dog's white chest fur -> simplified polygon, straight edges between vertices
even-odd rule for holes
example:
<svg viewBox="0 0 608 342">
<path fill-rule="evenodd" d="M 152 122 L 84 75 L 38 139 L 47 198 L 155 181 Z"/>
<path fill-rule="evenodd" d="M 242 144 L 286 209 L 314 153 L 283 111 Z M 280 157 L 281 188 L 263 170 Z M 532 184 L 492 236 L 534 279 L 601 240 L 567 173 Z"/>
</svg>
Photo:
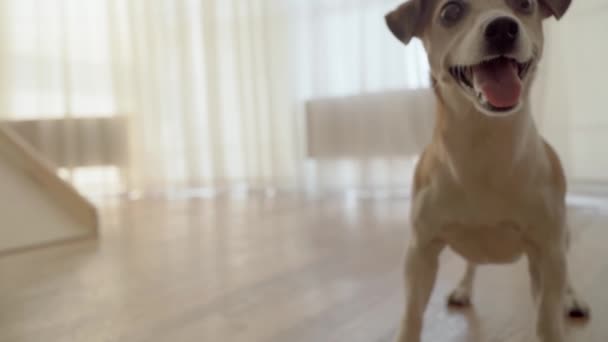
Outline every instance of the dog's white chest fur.
<svg viewBox="0 0 608 342">
<path fill-rule="evenodd" d="M 478 264 L 495 263 L 508 263 L 513 262 L 520 258 L 524 252 L 524 242 L 519 226 L 513 222 L 505 221 L 486 225 L 472 226 L 453 224 L 442 227 L 442 237 L 453 250 L 471 262 Z"/>
<path fill-rule="evenodd" d="M 534 187 L 522 193 L 504 195 L 497 191 L 480 189 L 470 190 L 449 182 L 439 182 L 420 191 L 414 200 L 413 213 L 414 220 L 421 229 L 417 232 L 424 240 L 424 236 L 433 236 L 442 240 L 456 252 L 471 262 L 478 264 L 514 262 L 522 256 L 525 250 L 525 237 L 530 234 L 530 228 L 539 219 L 545 221 L 550 214 L 550 209 L 546 204 L 545 197 L 541 187 Z"/>
</svg>

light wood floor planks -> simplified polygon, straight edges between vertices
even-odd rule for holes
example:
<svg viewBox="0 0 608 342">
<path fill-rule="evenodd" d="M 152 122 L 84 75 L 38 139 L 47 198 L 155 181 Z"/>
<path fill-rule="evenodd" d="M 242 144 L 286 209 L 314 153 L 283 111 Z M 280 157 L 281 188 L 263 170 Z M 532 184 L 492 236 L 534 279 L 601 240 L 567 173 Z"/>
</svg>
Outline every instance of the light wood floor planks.
<svg viewBox="0 0 608 342">
<path fill-rule="evenodd" d="M 102 211 L 103 225 L 99 241 L 86 241 L 0 258 L 0 342 L 202 341 L 209 342 L 391 342 L 403 306 L 401 270 L 403 249 L 407 239 L 408 201 L 404 199 L 346 200 L 340 198 L 310 199 L 285 196 L 271 199 L 266 198 L 199 200 L 146 200 L 105 205 Z M 525 262 L 510 266 L 482 267 L 475 285 L 474 309 L 462 312 L 449 311 L 444 305 L 446 294 L 456 283 L 465 264 L 449 251 L 442 256 L 442 268 L 429 311 L 424 342 L 532 342 L 533 313 Z M 571 342 L 608 342 L 608 248 L 608 204 L 578 201 L 571 209 L 575 245 L 569 258 L 578 289 L 592 303 L 594 318 L 587 324 L 568 324 Z"/>
</svg>

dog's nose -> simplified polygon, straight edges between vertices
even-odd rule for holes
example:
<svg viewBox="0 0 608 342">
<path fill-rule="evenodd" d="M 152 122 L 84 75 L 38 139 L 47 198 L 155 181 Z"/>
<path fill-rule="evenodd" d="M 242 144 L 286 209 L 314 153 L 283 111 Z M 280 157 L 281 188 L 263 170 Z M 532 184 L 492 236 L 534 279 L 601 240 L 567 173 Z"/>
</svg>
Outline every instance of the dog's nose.
<svg viewBox="0 0 608 342">
<path fill-rule="evenodd" d="M 511 51 L 514 47 L 519 35 L 519 24 L 514 19 L 507 17 L 499 17 L 487 25 L 485 32 L 485 38 L 492 53 L 505 53 Z"/>
</svg>

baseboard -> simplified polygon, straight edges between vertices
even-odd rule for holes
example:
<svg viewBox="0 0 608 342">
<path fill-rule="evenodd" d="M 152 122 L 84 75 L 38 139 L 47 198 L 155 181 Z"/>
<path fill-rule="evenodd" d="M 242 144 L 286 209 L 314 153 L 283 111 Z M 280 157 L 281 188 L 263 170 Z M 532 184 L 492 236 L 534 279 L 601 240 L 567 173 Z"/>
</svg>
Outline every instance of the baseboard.
<svg viewBox="0 0 608 342">
<path fill-rule="evenodd" d="M 570 181 L 569 186 L 569 193 L 580 195 L 594 196 L 608 196 L 608 182 L 596 181 L 578 180 L 576 181 Z"/>
</svg>

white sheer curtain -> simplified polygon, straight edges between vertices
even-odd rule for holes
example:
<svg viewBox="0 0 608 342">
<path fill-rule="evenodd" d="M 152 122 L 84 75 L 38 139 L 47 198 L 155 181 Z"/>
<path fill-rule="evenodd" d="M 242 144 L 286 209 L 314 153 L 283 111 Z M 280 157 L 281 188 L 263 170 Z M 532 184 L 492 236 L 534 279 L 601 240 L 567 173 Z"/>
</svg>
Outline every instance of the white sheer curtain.
<svg viewBox="0 0 608 342">
<path fill-rule="evenodd" d="M 114 78 L 119 87 L 115 93 L 129 117 L 130 164 L 129 169 L 130 187 L 145 189 L 197 187 L 264 187 L 293 185 L 296 180 L 297 141 L 293 139 L 297 134 L 292 100 L 287 52 L 287 21 L 280 1 L 183 1 L 116 0 L 110 2 L 111 27 L 125 28 L 111 32 L 113 61 L 130 60 L 127 70 L 114 65 Z"/>
<path fill-rule="evenodd" d="M 309 1 L 295 1 L 291 8 L 293 37 L 292 42 L 297 73 L 296 82 L 296 102 L 301 103 L 310 99 L 337 96 L 346 96 L 400 89 L 416 89 L 430 86 L 430 76 L 425 54 L 420 42 L 415 40 L 407 48 L 397 41 L 388 30 L 383 17 L 403 1 L 343 0 L 313 0 Z M 406 190 L 410 183 L 415 156 L 390 157 L 380 155 L 363 159 L 308 160 L 303 164 L 305 185 L 309 189 L 315 190 L 348 191 L 352 193 L 363 190 L 383 191 Z"/>
<path fill-rule="evenodd" d="M 44 141 L 49 120 L 58 119 L 68 131 L 80 130 L 80 124 L 69 124 L 84 118 L 114 118 L 125 121 L 124 164 L 80 168 L 81 155 L 108 154 L 107 140 L 97 137 L 106 134 L 101 125 L 89 124 L 87 130 L 74 132 L 61 141 L 60 153 L 73 155 L 64 170 L 76 182 L 103 182 L 103 191 L 178 191 L 188 188 L 226 189 L 255 189 L 297 188 L 313 178 L 315 185 L 358 186 L 363 178 L 381 180 L 370 184 L 391 185 L 394 177 L 408 180 L 402 173 L 411 165 L 405 160 L 340 161 L 320 163 L 304 159 L 304 102 L 311 98 L 355 94 L 393 89 L 427 87 L 428 79 L 426 62 L 419 44 L 403 49 L 386 30 L 383 15 L 400 1 L 345 0 L 1 0 L 0 24 L 2 39 L 0 66 L 0 116 L 12 120 L 35 120 L 39 141 Z M 86 153 L 77 151 L 83 143 L 87 145 Z"/>
</svg>

